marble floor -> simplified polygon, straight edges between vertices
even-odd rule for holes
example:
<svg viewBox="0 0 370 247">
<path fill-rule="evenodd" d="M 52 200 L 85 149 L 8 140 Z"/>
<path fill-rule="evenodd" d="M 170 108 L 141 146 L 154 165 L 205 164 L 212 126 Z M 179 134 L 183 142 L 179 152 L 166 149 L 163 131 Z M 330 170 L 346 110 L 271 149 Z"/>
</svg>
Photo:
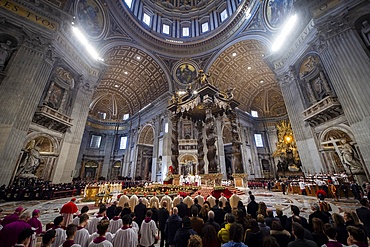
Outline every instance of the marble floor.
<svg viewBox="0 0 370 247">
<path fill-rule="evenodd" d="M 301 216 L 307 217 L 311 213 L 310 204 L 318 200 L 314 197 L 298 195 L 283 195 L 282 192 L 273 192 L 261 189 L 253 190 L 252 191 L 256 198 L 256 202 L 264 201 L 269 208 L 279 208 L 283 209 L 284 213 L 289 216 L 291 215 L 290 209 L 290 205 L 297 205 L 301 210 Z M 28 201 L 6 202 L 0 202 L 0 207 L 4 209 L 2 217 L 13 212 L 16 207 L 21 206 L 32 212 L 35 208 L 41 211 L 40 220 L 44 226 L 48 223 L 52 222 L 55 217 L 59 215 L 59 211 L 63 204 L 69 201 L 72 198 L 63 198 L 49 201 Z M 339 203 L 331 199 L 326 199 L 331 205 L 334 212 L 338 213 L 345 211 L 355 210 L 360 205 L 357 200 L 343 198 L 345 199 L 339 199 Z M 81 198 L 77 197 L 77 205 L 79 209 L 86 205 L 90 207 L 89 213 L 92 214 L 96 213 L 98 209 L 95 207 L 93 202 L 82 202 Z M 244 204 L 247 204 L 248 195 L 242 195 L 241 197 Z"/>
</svg>

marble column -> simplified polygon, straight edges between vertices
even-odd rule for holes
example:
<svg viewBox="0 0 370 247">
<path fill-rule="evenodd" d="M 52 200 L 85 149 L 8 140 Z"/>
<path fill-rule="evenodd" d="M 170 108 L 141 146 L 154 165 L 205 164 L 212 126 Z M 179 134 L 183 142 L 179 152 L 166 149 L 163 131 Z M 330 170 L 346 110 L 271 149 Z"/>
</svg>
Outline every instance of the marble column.
<svg viewBox="0 0 370 247">
<path fill-rule="evenodd" d="M 114 132 L 109 134 L 105 135 L 106 140 L 105 145 L 104 153 L 105 153 L 103 162 L 101 176 L 105 177 L 106 179 L 110 179 L 110 174 L 113 167 L 113 162 L 114 162 L 113 158 L 114 154 L 113 154 L 115 147 L 114 149 L 113 142 L 114 142 L 116 137 Z"/>
<path fill-rule="evenodd" d="M 179 174 L 178 167 L 179 163 L 178 159 L 179 155 L 179 144 L 178 140 L 179 136 L 178 129 L 179 116 L 176 113 L 172 116 L 171 120 L 172 124 L 172 132 L 171 141 L 172 139 L 171 149 L 172 153 L 171 160 L 174 171 L 174 174 Z"/>
<path fill-rule="evenodd" d="M 205 164 L 204 159 L 204 152 L 203 133 L 203 122 L 200 120 L 199 119 L 196 123 L 197 131 L 197 140 L 198 162 L 198 169 L 199 174 L 204 174 L 204 168 Z"/>
<path fill-rule="evenodd" d="M 91 101 L 93 93 L 92 86 L 90 85 L 95 85 L 97 81 L 89 81 L 87 79 L 80 82 L 78 91 L 76 96 L 76 100 L 73 106 L 71 115 L 72 121 L 72 126 L 69 131 L 66 132 L 63 143 L 61 147 L 60 155 L 58 161 L 52 182 L 57 183 L 66 183 L 71 182 L 75 174 L 75 170 L 78 165 L 77 160 L 84 131 L 89 110 L 89 105 Z"/>
<path fill-rule="evenodd" d="M 219 169 L 222 174 L 222 179 L 226 180 L 227 179 L 227 175 L 225 159 L 225 155 L 223 137 L 223 116 L 219 116 L 216 118 L 216 122 L 217 140 L 217 146 L 219 161 Z"/>
<path fill-rule="evenodd" d="M 294 73 L 293 68 L 289 68 L 285 74 L 279 78 L 280 84 L 286 107 L 289 117 L 298 149 L 301 161 L 303 166 L 306 166 L 307 170 L 319 173 L 323 167 L 321 159 L 316 142 L 316 139 L 312 129 L 303 119 L 303 115 L 302 113 L 305 109 L 303 100 L 300 96 L 299 88 L 297 83 L 297 79 Z"/>
<path fill-rule="evenodd" d="M 25 144 L 23 143 L 27 135 L 27 131 L 31 122 L 53 67 L 55 60 L 50 56 L 45 55 L 50 53 L 47 46 L 40 45 L 40 36 L 38 40 L 27 40 L 22 44 L 18 48 L 17 52 L 13 56 L 10 64 L 8 64 L 6 74 L 0 86 L 0 156 L 0 167 L 1 171 L 0 176 L 0 184 L 8 184 L 15 174 L 17 159 L 22 148 Z"/>
<path fill-rule="evenodd" d="M 330 22 L 319 24 L 319 28 L 322 35 L 318 37 L 317 41 L 314 46 L 321 56 L 324 67 L 331 81 L 333 87 L 341 104 L 346 117 L 356 140 L 357 144 L 360 148 L 362 156 L 365 162 L 365 171 L 367 175 L 370 168 L 370 86 L 369 88 L 370 75 L 369 71 L 370 63 L 368 52 L 363 46 L 362 41 L 354 28 L 347 23 L 348 18 L 340 16 L 340 19 L 329 20 Z"/>
<path fill-rule="evenodd" d="M 157 170 L 158 166 L 157 161 L 158 157 L 159 143 L 159 137 L 158 133 L 160 133 L 160 116 L 157 116 L 154 120 L 153 124 L 154 126 L 154 133 L 153 148 L 152 165 L 151 176 L 151 180 L 153 181 L 157 181 L 157 174 L 159 171 Z"/>
</svg>

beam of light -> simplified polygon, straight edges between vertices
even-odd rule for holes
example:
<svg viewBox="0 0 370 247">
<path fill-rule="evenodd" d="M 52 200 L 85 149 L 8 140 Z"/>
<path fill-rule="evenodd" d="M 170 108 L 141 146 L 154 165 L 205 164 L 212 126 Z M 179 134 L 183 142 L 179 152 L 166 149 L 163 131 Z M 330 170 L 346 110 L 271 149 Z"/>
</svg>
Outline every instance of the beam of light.
<svg viewBox="0 0 370 247">
<path fill-rule="evenodd" d="M 284 26 L 281 32 L 273 44 L 272 49 L 271 49 L 273 52 L 278 51 L 286 40 L 288 36 L 291 32 L 297 21 L 297 16 L 296 14 L 292 16 L 291 16 L 284 25 Z"/>
<path fill-rule="evenodd" d="M 92 45 L 90 45 L 88 41 L 84 35 L 77 27 L 73 26 L 72 25 L 72 30 L 75 35 L 80 42 L 81 43 L 85 46 L 85 48 L 90 55 L 91 56 L 95 59 L 97 60 L 104 61 L 99 55 L 97 51 L 96 51 Z"/>
</svg>

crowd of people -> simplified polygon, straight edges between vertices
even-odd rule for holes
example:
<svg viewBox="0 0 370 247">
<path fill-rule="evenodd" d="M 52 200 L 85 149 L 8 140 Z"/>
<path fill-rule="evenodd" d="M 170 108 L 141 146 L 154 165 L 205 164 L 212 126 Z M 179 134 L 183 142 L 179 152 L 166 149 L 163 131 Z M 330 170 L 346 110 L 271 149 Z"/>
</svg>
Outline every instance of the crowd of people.
<svg viewBox="0 0 370 247">
<path fill-rule="evenodd" d="M 361 198 L 361 207 L 352 212 L 346 212 L 342 215 L 335 213 L 330 214 L 331 206 L 321 195 L 319 202 L 311 204 L 312 213 L 306 218 L 300 215 L 300 209 L 295 205 L 291 205 L 291 215 L 284 215 L 282 209 L 276 209 L 276 213 L 263 202 L 256 202 L 254 196 L 250 190 L 247 205 L 243 204 L 236 192 L 228 199 L 222 195 L 217 199 L 210 195 L 204 197 L 199 193 L 193 198 L 188 195 L 184 199 L 180 194 L 172 199 L 167 193 L 160 200 L 155 194 L 150 198 L 134 196 L 128 197 L 125 193 L 108 207 L 104 205 L 100 205 L 98 212 L 91 216 L 87 205 L 78 210 L 74 199 L 62 206 L 61 215 L 55 218 L 53 224 L 48 226 L 46 231 L 42 232 L 42 227 L 38 218 L 40 214 L 40 210 L 34 210 L 32 214 L 21 207 L 17 208 L 13 214 L 5 217 L 1 223 L 0 238 L 0 246 L 35 246 L 35 235 L 42 235 L 42 246 L 84 247 L 113 246 L 135 247 L 140 246 L 148 247 L 158 243 L 160 247 L 221 247 L 277 247 L 314 246 L 333 247 L 340 246 L 363 247 L 368 246 L 368 238 L 370 234 L 370 216 L 369 201 L 365 198 Z"/>
</svg>

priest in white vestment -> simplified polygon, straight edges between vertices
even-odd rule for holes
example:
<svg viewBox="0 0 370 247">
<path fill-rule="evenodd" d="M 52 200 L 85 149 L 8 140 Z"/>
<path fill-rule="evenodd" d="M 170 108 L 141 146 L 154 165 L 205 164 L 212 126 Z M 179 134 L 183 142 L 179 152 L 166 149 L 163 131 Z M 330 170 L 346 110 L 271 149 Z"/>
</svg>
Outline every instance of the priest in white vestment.
<svg viewBox="0 0 370 247">
<path fill-rule="evenodd" d="M 126 194 L 128 193 L 125 191 L 124 192 L 120 197 L 118 203 L 118 207 L 120 207 L 124 208 L 124 204 L 127 203 L 129 203 L 129 198 Z"/>
<path fill-rule="evenodd" d="M 130 197 L 129 202 L 130 208 L 132 212 L 134 212 L 135 206 L 138 204 L 139 200 L 137 196 L 138 193 L 136 191 L 135 194 Z"/>
<path fill-rule="evenodd" d="M 168 192 L 166 190 L 165 195 L 166 196 L 163 196 L 160 202 L 161 208 L 162 206 L 164 201 L 168 202 L 167 203 L 167 208 L 169 212 L 171 212 L 172 206 L 172 201 L 171 197 L 168 196 Z"/>
<path fill-rule="evenodd" d="M 183 201 L 187 206 L 189 208 L 194 204 L 193 200 L 188 194 L 184 199 Z"/>
<path fill-rule="evenodd" d="M 159 208 L 160 202 L 158 198 L 157 196 L 156 198 L 156 192 L 154 192 L 154 196 L 150 199 L 150 208 L 154 207 L 152 206 L 154 205 L 158 210 Z"/>
<path fill-rule="evenodd" d="M 222 202 L 223 208 L 225 207 L 227 200 L 226 196 L 225 198 L 223 193 L 222 192 L 221 195 L 219 199 L 220 202 Z"/>
<path fill-rule="evenodd" d="M 147 207 L 145 208 L 149 208 L 150 204 L 149 206 L 149 200 L 145 197 L 148 195 L 144 194 L 144 196 L 142 198 L 142 203 Z"/>
<path fill-rule="evenodd" d="M 128 214 L 122 217 L 123 227 L 118 230 L 114 236 L 113 240 L 112 242 L 114 246 L 135 247 L 139 246 L 138 245 L 138 235 L 130 226 L 131 218 Z"/>
<path fill-rule="evenodd" d="M 204 198 L 201 194 L 201 192 L 198 192 L 198 194 L 195 198 L 199 199 L 198 200 L 198 204 L 202 207 L 204 203 Z"/>
<path fill-rule="evenodd" d="M 211 208 L 216 205 L 216 198 L 214 197 L 210 194 L 207 198 L 206 202 L 207 200 L 210 204 L 210 206 Z"/>
<path fill-rule="evenodd" d="M 180 197 L 181 199 L 180 193 L 180 191 L 177 196 L 173 199 L 173 207 L 174 207 L 180 203 Z"/>
<path fill-rule="evenodd" d="M 233 209 L 237 208 L 238 204 L 238 203 L 241 199 L 237 194 L 235 190 L 233 194 L 229 199 L 231 208 Z"/>
</svg>

